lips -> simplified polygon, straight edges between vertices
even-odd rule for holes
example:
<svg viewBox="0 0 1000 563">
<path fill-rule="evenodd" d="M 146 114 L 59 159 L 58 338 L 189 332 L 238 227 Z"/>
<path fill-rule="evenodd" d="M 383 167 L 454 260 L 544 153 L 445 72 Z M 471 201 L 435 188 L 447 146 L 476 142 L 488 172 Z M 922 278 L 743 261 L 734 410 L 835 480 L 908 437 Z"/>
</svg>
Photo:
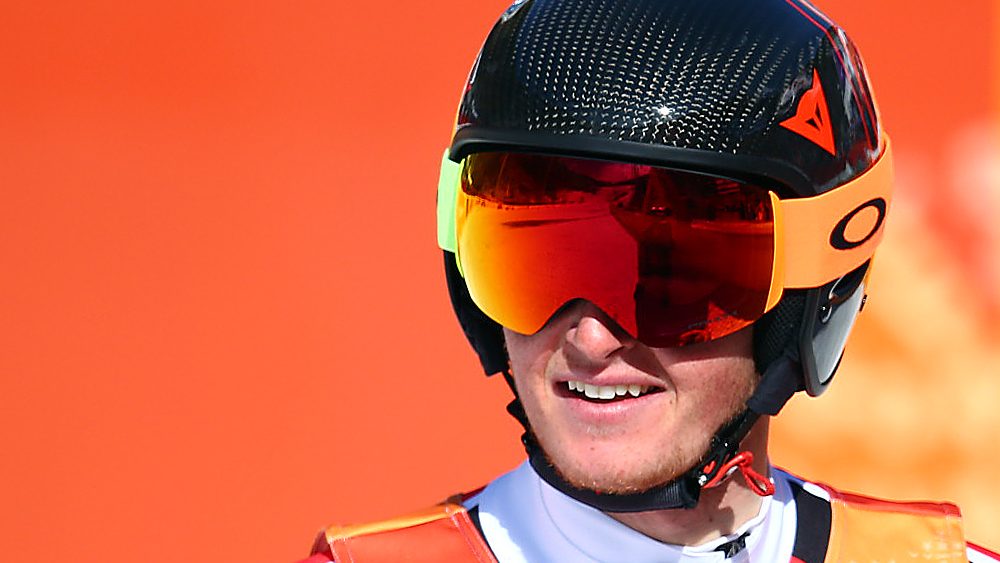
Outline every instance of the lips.
<svg viewBox="0 0 1000 563">
<path fill-rule="evenodd" d="M 572 426 L 600 432 L 621 431 L 631 428 L 630 432 L 656 424 L 656 420 L 664 413 L 665 400 L 669 400 L 666 387 L 649 377 L 610 377 L 609 373 L 586 380 L 560 380 L 553 382 L 553 390 L 561 410 Z"/>
</svg>

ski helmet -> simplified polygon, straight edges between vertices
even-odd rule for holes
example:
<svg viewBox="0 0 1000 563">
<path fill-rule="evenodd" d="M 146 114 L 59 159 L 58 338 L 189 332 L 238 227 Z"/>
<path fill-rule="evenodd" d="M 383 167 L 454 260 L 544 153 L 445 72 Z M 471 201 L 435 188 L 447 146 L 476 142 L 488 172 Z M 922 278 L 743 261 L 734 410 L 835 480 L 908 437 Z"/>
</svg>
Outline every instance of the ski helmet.
<svg viewBox="0 0 1000 563">
<path fill-rule="evenodd" d="M 863 307 L 871 259 L 883 233 L 892 185 L 892 156 L 859 53 L 841 29 L 806 0 L 522 0 L 507 9 L 491 31 L 474 64 L 461 100 L 454 135 L 444 158 L 438 193 L 439 238 L 452 305 L 487 374 L 508 371 L 501 325 L 531 334 L 570 299 L 590 299 L 636 338 L 651 346 L 677 346 L 718 338 L 753 324 L 755 364 L 762 378 L 743 415 L 719 431 L 706 458 L 680 480 L 648 494 L 608 495 L 575 489 L 547 467 L 516 400 L 511 409 L 527 429 L 525 440 L 533 465 L 547 481 L 575 497 L 604 510 L 644 510 L 694 505 L 702 487 L 732 455 L 758 415 L 775 415 L 796 390 L 820 395 L 832 381 L 858 311 Z"/>
</svg>

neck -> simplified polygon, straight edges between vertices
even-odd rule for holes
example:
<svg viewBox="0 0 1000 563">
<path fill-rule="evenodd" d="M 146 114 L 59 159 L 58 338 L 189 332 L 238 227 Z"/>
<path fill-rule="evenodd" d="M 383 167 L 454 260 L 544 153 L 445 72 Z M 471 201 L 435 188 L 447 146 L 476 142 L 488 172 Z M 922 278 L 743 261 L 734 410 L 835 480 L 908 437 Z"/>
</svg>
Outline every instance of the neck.
<svg viewBox="0 0 1000 563">
<path fill-rule="evenodd" d="M 698 545 L 733 532 L 758 514 L 762 500 L 745 482 L 740 474 L 736 473 L 715 488 L 703 490 L 698 505 L 692 509 L 678 509 L 628 513 L 607 513 L 611 517 L 645 535 L 662 542 L 679 545 Z M 769 475 L 767 456 L 768 416 L 763 416 L 756 423 L 741 445 L 741 451 L 750 451 L 754 457 L 753 468 L 763 475 Z"/>
</svg>

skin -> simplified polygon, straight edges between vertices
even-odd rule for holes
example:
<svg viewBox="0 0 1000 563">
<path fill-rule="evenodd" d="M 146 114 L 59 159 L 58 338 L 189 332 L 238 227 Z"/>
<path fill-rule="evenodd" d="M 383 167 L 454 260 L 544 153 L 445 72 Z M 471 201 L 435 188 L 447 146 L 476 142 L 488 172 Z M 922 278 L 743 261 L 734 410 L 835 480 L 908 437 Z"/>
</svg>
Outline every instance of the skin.
<svg viewBox="0 0 1000 563">
<path fill-rule="evenodd" d="M 644 490 L 671 480 L 691 468 L 704 454 L 715 431 L 740 411 L 757 381 L 752 355 L 752 334 L 749 328 L 714 341 L 677 348 L 651 348 L 634 339 L 598 308 L 583 300 L 560 311 L 544 328 L 530 336 L 504 329 L 515 385 L 539 444 L 564 478 L 575 485 L 607 492 L 631 492 Z M 718 487 L 705 490 L 696 509 L 608 514 L 613 518 L 657 540 L 675 544 L 695 545 L 731 532 L 758 513 L 761 501 L 737 474 Z M 603 385 L 622 384 L 650 385 L 659 392 L 607 403 L 588 401 L 568 389 L 567 380 Z M 755 470 L 766 475 L 767 425 L 765 416 L 744 441 L 741 449 L 753 452 Z"/>
</svg>

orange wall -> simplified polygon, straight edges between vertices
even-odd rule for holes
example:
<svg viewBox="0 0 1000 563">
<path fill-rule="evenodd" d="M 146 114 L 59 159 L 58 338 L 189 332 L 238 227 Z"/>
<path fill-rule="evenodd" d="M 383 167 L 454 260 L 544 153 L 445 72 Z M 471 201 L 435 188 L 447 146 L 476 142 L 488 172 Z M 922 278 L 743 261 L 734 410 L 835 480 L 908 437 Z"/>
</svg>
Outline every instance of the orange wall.
<svg viewBox="0 0 1000 563">
<path fill-rule="evenodd" d="M 502 410 L 508 398 L 502 381 L 483 379 L 450 314 L 433 237 L 436 166 L 468 67 L 503 2 L 376 5 L 322 2 L 170 2 L 162 5 L 105 0 L 76 5 L 45 1 L 7 5 L 0 52 L 0 344 L 0 551 L 7 562 L 71 557 L 77 563 L 116 561 L 289 561 L 304 554 L 316 529 L 329 520 L 380 517 L 476 486 L 521 458 L 516 426 Z M 980 521 L 969 526 L 972 536 L 998 546 L 996 496 L 980 490 L 1000 422 L 983 399 L 1000 393 L 986 375 L 996 360 L 998 296 L 986 273 L 1000 249 L 989 227 L 967 219 L 986 205 L 974 197 L 942 205 L 939 190 L 961 190 L 968 157 L 999 94 L 998 25 L 985 26 L 992 0 L 969 0 L 959 12 L 903 1 L 829 0 L 821 4 L 851 32 L 865 53 L 888 126 L 895 138 L 902 183 L 912 191 L 885 243 L 900 256 L 881 260 L 872 299 L 837 385 L 820 401 L 798 400 L 776 430 L 775 459 L 810 475 L 885 494 L 955 497 Z"/>
</svg>

